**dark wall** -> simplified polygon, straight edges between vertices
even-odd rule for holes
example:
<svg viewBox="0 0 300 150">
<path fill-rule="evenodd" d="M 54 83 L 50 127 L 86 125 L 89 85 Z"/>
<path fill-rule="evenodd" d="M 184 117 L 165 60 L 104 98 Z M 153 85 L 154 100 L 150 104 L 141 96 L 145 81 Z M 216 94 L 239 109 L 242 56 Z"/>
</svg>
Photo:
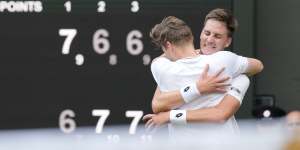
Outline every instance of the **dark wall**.
<svg viewBox="0 0 300 150">
<path fill-rule="evenodd" d="M 254 31 L 254 11 L 253 13 L 254 7 L 254 2 L 251 0 L 246 1 L 234 0 L 233 5 L 233 11 L 234 15 L 238 21 L 239 26 L 237 30 L 234 35 L 233 44 L 233 51 L 238 54 L 241 55 L 249 57 L 255 57 L 254 49 L 254 41 L 255 43 L 254 36 L 255 36 Z M 255 92 L 254 87 L 255 89 L 255 77 L 251 77 L 251 83 L 249 88 L 244 98 L 242 105 L 237 113 L 236 117 L 239 118 L 251 118 L 251 110 L 253 105 L 253 101 Z"/>
<path fill-rule="evenodd" d="M 256 56 L 264 62 L 265 68 L 261 75 L 257 76 L 256 94 L 270 94 L 276 96 L 276 105 L 283 108 L 288 111 L 296 109 L 300 110 L 300 69 L 299 65 L 300 47 L 299 43 L 300 25 L 300 1 L 296 0 L 288 0 L 284 1 L 278 0 L 257 0 L 256 3 L 256 37 Z"/>
<path fill-rule="evenodd" d="M 244 100 L 244 103 L 239 111 L 237 116 L 241 118 L 250 118 L 255 101 L 261 95 L 269 95 L 275 97 L 275 105 L 287 111 L 298 109 L 300 109 L 300 85 L 300 70 L 298 59 L 300 52 L 299 40 L 300 26 L 300 19 L 298 15 L 300 14 L 300 2 L 296 0 L 289 0 L 285 1 L 275 0 L 261 0 L 241 1 L 235 0 L 233 10 L 239 22 L 239 28 L 234 37 L 234 50 L 240 54 L 251 57 L 255 57 L 263 61 L 265 67 L 262 73 L 252 78 L 251 86 Z"/>
</svg>

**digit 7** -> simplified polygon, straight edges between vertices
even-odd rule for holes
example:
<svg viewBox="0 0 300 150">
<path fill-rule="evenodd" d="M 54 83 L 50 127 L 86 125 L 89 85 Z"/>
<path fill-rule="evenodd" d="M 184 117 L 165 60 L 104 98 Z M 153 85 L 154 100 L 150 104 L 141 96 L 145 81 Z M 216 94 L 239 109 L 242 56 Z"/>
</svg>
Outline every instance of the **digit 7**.
<svg viewBox="0 0 300 150">
<path fill-rule="evenodd" d="M 72 42 L 72 41 L 75 37 L 77 33 L 77 29 L 59 29 L 59 35 L 62 36 L 66 36 L 65 40 L 63 44 L 62 50 L 62 54 L 69 54 L 70 50 L 70 46 Z"/>
<path fill-rule="evenodd" d="M 96 128 L 95 132 L 96 130 L 96 133 L 100 134 L 101 132 L 102 134 L 103 126 L 106 120 L 110 113 L 110 110 L 104 109 L 96 109 L 92 110 L 92 116 L 98 116 L 99 118 Z"/>
<path fill-rule="evenodd" d="M 135 134 L 138 123 L 142 117 L 143 115 L 143 111 L 126 111 L 126 117 L 132 117 L 133 119 L 130 125 L 129 132 L 129 134 Z"/>
</svg>

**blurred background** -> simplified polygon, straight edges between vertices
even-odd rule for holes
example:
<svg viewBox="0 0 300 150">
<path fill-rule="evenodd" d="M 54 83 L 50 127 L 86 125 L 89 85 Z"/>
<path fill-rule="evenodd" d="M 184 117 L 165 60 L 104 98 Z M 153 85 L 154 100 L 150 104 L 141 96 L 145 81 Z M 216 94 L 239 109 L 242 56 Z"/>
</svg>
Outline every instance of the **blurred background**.
<svg viewBox="0 0 300 150">
<path fill-rule="evenodd" d="M 281 116 L 290 111 L 300 109 L 300 72 L 298 60 L 300 52 L 299 38 L 300 30 L 300 1 L 294 0 L 249 0 L 245 1 L 233 0 L 187 0 L 183 1 L 165 0 L 69 0 L 47 0 L 43 1 L 0 1 L 0 41 L 1 45 L 0 64 L 1 71 L 0 76 L 0 130 L 15 129 L 60 128 L 64 131 L 71 132 L 76 130 L 72 127 L 91 126 L 96 126 L 98 119 L 103 113 L 108 115 L 104 125 L 129 125 L 133 117 L 125 113 L 143 114 L 151 113 L 151 100 L 156 86 L 151 74 L 150 67 L 151 61 L 161 54 L 161 50 L 154 48 L 149 39 L 149 32 L 151 28 L 165 17 L 171 15 L 181 18 L 191 27 L 194 34 L 196 48 L 199 48 L 199 36 L 202 29 L 205 16 L 209 11 L 215 8 L 231 9 L 239 23 L 239 27 L 234 36 L 234 41 L 229 50 L 241 55 L 258 58 L 264 63 L 264 71 L 251 79 L 251 85 L 240 109 L 236 115 L 238 119 L 250 119 L 263 117 L 261 109 L 269 109 L 269 107 L 280 109 Z M 100 110 L 100 114 L 96 110 Z"/>
</svg>

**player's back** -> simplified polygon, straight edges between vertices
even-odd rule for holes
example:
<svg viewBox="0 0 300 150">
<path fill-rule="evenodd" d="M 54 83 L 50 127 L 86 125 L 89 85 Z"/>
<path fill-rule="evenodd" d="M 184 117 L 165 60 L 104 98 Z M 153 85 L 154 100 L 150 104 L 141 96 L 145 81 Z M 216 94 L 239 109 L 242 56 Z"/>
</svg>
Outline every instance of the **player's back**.
<svg viewBox="0 0 300 150">
<path fill-rule="evenodd" d="M 230 52 L 218 52 L 211 55 L 200 55 L 196 57 L 190 58 L 185 58 L 175 61 L 173 66 L 169 66 L 168 70 L 164 70 L 169 74 L 160 76 L 160 82 L 159 86 L 161 91 L 165 92 L 179 89 L 188 85 L 195 83 L 201 76 L 207 63 L 209 66 L 209 74 L 213 74 L 220 70 L 223 67 L 225 67 L 225 70 L 222 75 L 231 77 L 235 76 L 233 69 L 232 70 L 234 64 L 232 60 L 227 59 L 232 56 Z M 213 106 L 219 103 L 219 102 L 224 96 L 224 94 L 216 93 L 212 94 L 203 95 L 197 99 L 187 104 L 182 105 L 180 108 L 183 109 L 196 109 L 200 108 Z"/>
</svg>

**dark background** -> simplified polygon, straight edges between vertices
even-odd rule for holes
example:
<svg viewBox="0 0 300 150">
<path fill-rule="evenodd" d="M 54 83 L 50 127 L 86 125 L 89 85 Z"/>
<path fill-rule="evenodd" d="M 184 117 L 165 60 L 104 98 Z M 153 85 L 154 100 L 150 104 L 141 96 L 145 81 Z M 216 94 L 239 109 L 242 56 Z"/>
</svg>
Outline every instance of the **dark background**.
<svg viewBox="0 0 300 150">
<path fill-rule="evenodd" d="M 300 81 L 299 56 L 300 48 L 299 44 L 300 24 L 300 1 L 294 0 L 283 1 L 279 0 L 249 0 L 245 1 L 237 0 L 186 0 L 182 1 L 168 0 L 139 0 L 140 10 L 136 13 L 130 12 L 131 0 L 112 0 L 106 1 L 106 13 L 97 13 L 97 0 L 72 0 L 72 12 L 67 13 L 64 6 L 65 1 L 59 0 L 43 1 L 43 11 L 39 13 L 16 13 L 0 12 L 0 42 L 1 46 L 0 63 L 0 129 L 58 127 L 59 114 L 64 110 L 71 109 L 76 113 L 75 119 L 77 126 L 96 125 L 98 117 L 93 117 L 91 113 L 93 109 L 109 109 L 111 113 L 105 124 L 113 125 L 124 124 L 130 124 L 131 119 L 125 117 L 125 110 L 141 110 L 145 113 L 150 113 L 151 99 L 156 86 L 151 74 L 149 65 L 143 65 L 143 57 L 148 54 L 152 59 L 160 55 L 161 51 L 152 45 L 148 36 L 150 29 L 168 15 L 174 15 L 184 20 L 191 27 L 194 34 L 196 48 L 199 48 L 199 35 L 202 28 L 205 15 L 212 9 L 219 7 L 232 10 L 239 22 L 239 27 L 234 36 L 234 41 L 230 50 L 239 54 L 250 57 L 255 57 L 263 61 L 265 67 L 263 72 L 256 76 L 251 78 L 251 85 L 240 109 L 236 115 L 238 119 L 253 118 L 251 114 L 256 101 L 260 95 L 268 95 L 275 100 L 275 105 L 288 112 L 292 110 L 300 109 Z M 101 55 L 96 53 L 93 48 L 93 34 L 102 27 L 109 32 L 110 50 L 105 54 Z M 133 30 L 138 30 L 144 35 L 141 39 L 144 46 L 143 51 L 137 56 L 130 55 L 126 48 L 126 35 Z M 70 54 L 62 55 L 62 46 L 66 38 L 57 33 L 61 28 L 68 29 L 72 28 L 77 29 L 77 36 L 73 39 L 70 49 Z M 76 54 L 83 54 L 85 63 L 81 66 L 75 64 Z M 109 57 L 114 54 L 118 60 L 116 65 L 110 65 Z"/>
<path fill-rule="evenodd" d="M 160 55 L 162 51 L 152 46 L 148 35 L 150 29 L 168 15 L 174 15 L 184 20 L 191 26 L 195 36 L 195 44 L 199 47 L 199 36 L 204 18 L 208 11 L 214 8 L 219 7 L 231 9 L 231 0 L 215 0 L 203 1 L 194 0 L 184 1 L 139 1 L 140 9 L 136 14 L 130 11 L 130 0 L 106 1 L 106 12 L 100 13 L 96 12 L 98 1 L 92 0 L 87 1 L 72 1 L 72 12 L 66 13 L 64 5 L 65 1 L 43 1 L 43 13 L 12 13 L 4 12 L 0 13 L 1 26 L 0 31 L 0 41 L 1 45 L 0 66 L 1 70 L 0 77 L 0 98 L 1 102 L 0 109 L 0 129 L 23 128 L 58 127 L 58 117 L 63 110 L 70 109 L 76 113 L 75 119 L 77 126 L 96 125 L 98 118 L 92 116 L 92 109 L 109 109 L 111 113 L 105 124 L 130 124 L 131 120 L 125 117 L 125 110 L 141 110 L 145 113 L 151 113 L 151 101 L 155 88 L 155 83 L 151 74 L 150 65 L 143 65 L 143 56 L 148 53 L 152 59 Z M 139 30 L 144 35 L 141 39 L 144 46 L 143 52 L 135 57 L 126 50 L 126 35 L 133 30 Z M 102 55 L 95 52 L 92 45 L 94 32 L 102 28 L 106 29 L 109 33 L 110 50 Z M 60 28 L 69 29 L 77 29 L 77 34 L 71 43 L 70 54 L 62 55 L 62 47 L 65 37 L 58 34 Z M 75 61 L 76 54 L 81 54 L 85 57 L 83 66 L 76 66 Z M 109 65 L 109 57 L 112 53 L 116 55 L 118 60 L 116 65 Z"/>
</svg>

